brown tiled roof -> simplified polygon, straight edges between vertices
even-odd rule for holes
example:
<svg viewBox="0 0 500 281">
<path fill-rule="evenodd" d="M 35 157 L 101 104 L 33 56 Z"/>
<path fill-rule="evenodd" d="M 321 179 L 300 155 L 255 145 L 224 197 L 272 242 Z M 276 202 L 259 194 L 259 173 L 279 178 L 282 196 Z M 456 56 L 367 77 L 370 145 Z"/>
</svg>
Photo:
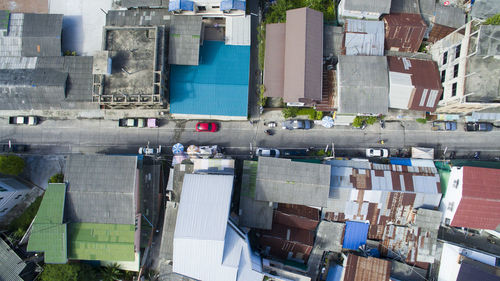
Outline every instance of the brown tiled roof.
<svg viewBox="0 0 500 281">
<path fill-rule="evenodd" d="M 274 24 L 267 24 L 266 27 L 265 61 L 264 72 L 264 84 L 266 88 L 265 95 L 271 97 L 283 97 L 285 54 L 285 23 L 278 23 Z"/>
<path fill-rule="evenodd" d="M 417 52 L 422 42 L 427 26 L 419 14 L 396 13 L 394 14 L 385 15 L 383 19 L 385 23 L 385 49 L 390 50 L 405 52 Z"/>
</svg>

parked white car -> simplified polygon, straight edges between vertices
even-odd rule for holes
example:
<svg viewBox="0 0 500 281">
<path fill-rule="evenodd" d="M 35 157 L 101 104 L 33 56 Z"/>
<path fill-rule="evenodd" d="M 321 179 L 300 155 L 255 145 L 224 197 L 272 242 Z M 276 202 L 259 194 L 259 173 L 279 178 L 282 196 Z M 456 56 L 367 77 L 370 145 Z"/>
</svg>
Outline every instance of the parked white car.
<svg viewBox="0 0 500 281">
<path fill-rule="evenodd" d="M 257 148 L 256 151 L 256 156 L 268 157 L 272 157 L 279 158 L 280 156 L 280 152 L 278 149 L 266 148 Z"/>
<path fill-rule="evenodd" d="M 366 157 L 388 157 L 389 155 L 389 151 L 386 149 L 369 148 L 367 149 L 366 150 Z"/>
</svg>

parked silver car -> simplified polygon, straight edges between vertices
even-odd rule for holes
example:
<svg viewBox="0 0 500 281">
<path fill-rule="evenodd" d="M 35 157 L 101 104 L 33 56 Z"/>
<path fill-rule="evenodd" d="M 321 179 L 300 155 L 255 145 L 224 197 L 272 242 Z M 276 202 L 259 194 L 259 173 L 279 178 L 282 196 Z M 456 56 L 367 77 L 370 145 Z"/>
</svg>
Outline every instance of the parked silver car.
<svg viewBox="0 0 500 281">
<path fill-rule="evenodd" d="M 279 158 L 280 156 L 280 152 L 278 149 L 266 148 L 257 148 L 256 151 L 256 156 L 267 157 L 272 157 Z"/>
</svg>

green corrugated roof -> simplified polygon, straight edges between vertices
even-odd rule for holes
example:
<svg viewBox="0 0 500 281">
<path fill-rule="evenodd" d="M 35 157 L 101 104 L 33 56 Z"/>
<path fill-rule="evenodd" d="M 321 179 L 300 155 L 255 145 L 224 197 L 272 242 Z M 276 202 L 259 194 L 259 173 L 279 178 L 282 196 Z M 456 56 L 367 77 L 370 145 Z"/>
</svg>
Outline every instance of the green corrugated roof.
<svg viewBox="0 0 500 281">
<path fill-rule="evenodd" d="M 28 244 L 28 251 L 39 252 L 44 252 L 44 259 L 45 263 L 56 264 L 63 264 L 67 262 L 67 229 L 66 224 L 44 224 L 34 223 L 31 232 L 30 238 Z"/>
<path fill-rule="evenodd" d="M 55 184 L 50 184 L 46 190 L 42 201 L 36 216 L 35 223 L 55 223 L 59 224 L 63 222 L 64 207 L 66 190 L 66 185 L 63 183 L 59 183 Z"/>
<path fill-rule="evenodd" d="M 258 161 L 253 161 L 245 160 L 243 164 L 242 182 L 241 187 L 241 194 L 244 196 L 251 197 L 249 198 L 254 198 L 255 194 L 256 182 L 257 175 Z"/>
<path fill-rule="evenodd" d="M 135 225 L 105 224 L 83 223 L 71 223 L 69 226 L 69 259 L 90 260 L 113 261 L 135 261 L 134 243 L 135 235 Z"/>
<path fill-rule="evenodd" d="M 66 184 L 50 184 L 46 190 L 36 216 L 32 227 L 27 249 L 28 251 L 45 252 L 45 263 L 67 263 L 67 229 L 65 224 L 62 224 L 63 220 L 65 196 L 66 192 Z"/>
</svg>

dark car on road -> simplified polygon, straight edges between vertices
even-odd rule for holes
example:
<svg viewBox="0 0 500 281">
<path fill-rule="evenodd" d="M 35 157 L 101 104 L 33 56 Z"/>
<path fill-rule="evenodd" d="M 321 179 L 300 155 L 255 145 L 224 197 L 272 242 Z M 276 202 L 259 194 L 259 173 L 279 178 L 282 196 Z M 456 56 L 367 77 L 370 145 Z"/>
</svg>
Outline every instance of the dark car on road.
<svg viewBox="0 0 500 281">
<path fill-rule="evenodd" d="M 469 122 L 465 124 L 465 131 L 490 131 L 493 129 L 493 125 L 492 123 L 484 122 Z"/>
<path fill-rule="evenodd" d="M 309 129 L 312 127 L 311 121 L 307 120 L 288 120 L 283 122 L 282 123 L 282 128 L 285 129 L 291 130 L 300 129 L 308 130 Z"/>
</svg>

